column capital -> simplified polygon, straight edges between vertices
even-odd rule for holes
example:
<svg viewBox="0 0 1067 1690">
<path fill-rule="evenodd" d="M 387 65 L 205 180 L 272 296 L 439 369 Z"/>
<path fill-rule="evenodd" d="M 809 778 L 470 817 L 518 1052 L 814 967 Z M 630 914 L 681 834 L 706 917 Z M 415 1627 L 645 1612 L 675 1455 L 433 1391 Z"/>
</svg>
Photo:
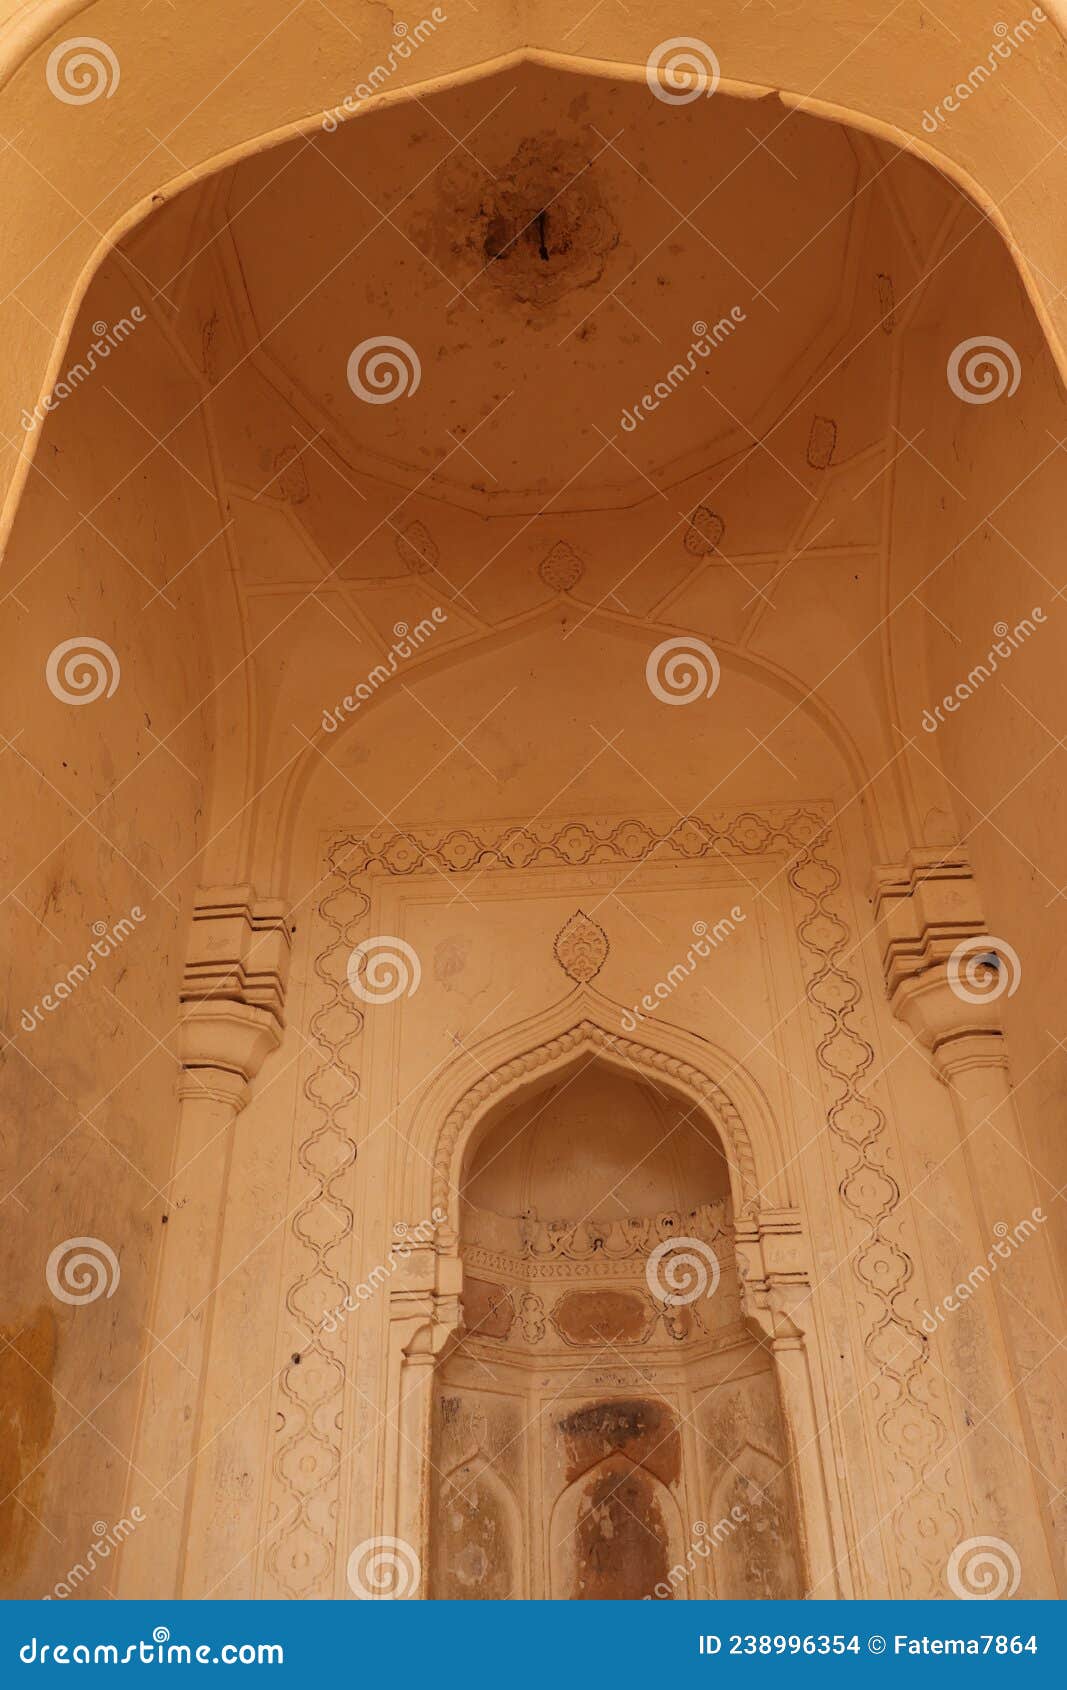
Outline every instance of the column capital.
<svg viewBox="0 0 1067 1690">
<path fill-rule="evenodd" d="M 269 1012 L 249 1005 L 221 1000 L 202 1000 L 183 1004 L 179 1029 L 178 1049 L 183 1071 L 182 1096 L 195 1097 L 207 1093 L 232 1099 L 237 1109 L 247 1100 L 247 1089 L 267 1057 L 281 1042 L 281 1023 Z"/>
</svg>

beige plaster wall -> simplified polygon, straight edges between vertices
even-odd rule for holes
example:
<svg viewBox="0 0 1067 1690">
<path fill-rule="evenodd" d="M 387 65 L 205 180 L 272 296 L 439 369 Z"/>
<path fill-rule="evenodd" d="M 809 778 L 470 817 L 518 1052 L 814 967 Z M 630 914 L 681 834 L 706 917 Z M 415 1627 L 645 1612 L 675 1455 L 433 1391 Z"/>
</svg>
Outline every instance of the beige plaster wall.
<svg viewBox="0 0 1067 1690">
<path fill-rule="evenodd" d="M 1067 1078 L 1059 1012 L 1067 870 L 1063 768 L 1065 626 L 1063 592 L 1067 580 L 1061 543 L 1065 514 L 1063 439 L 1067 420 L 1062 386 L 1038 325 L 995 233 L 963 205 L 945 238 L 945 254 L 923 289 L 904 340 L 899 383 L 899 430 L 916 445 L 901 455 L 895 481 L 887 627 L 897 687 L 896 718 L 918 792 L 928 796 L 930 839 L 939 838 L 947 805 L 954 837 L 967 841 L 978 872 L 989 932 L 1013 947 L 1019 961 L 1002 1007 L 1011 1042 L 1016 1093 L 1036 1174 L 1034 1200 L 1053 1199 L 1067 1178 L 1062 1106 Z M 1018 389 L 984 404 L 969 403 L 953 392 L 944 373 L 955 346 L 968 336 L 1006 341 L 1019 363 Z M 1012 381 L 1010 354 L 993 347 L 991 354 Z"/>
<path fill-rule="evenodd" d="M 177 1110 L 173 1045 L 192 887 L 199 877 L 212 746 L 204 600 L 196 566 L 178 573 L 201 545 L 204 566 L 219 567 L 218 519 L 202 432 L 195 419 L 171 437 L 170 452 L 153 451 L 154 441 L 189 408 L 193 389 L 147 315 L 90 382 L 56 407 L 6 557 L 3 678 L 3 974 L 5 1045 L 0 1061 L 3 1129 L 3 1470 L 3 1581 L 7 1593 L 39 1598 L 86 1553 L 97 1523 L 120 1519 L 142 1377 L 153 1266 L 168 1203 L 160 1189 L 169 1177 Z M 103 1239 L 118 1259 L 116 1294 L 80 1307 L 51 1294 L 45 1267 L 60 1241 L 85 1236 Z M 115 690 L 85 703 L 94 676 L 60 667 L 58 681 L 82 701 L 67 703 L 50 691 L 45 668 L 56 645 L 85 636 L 107 643 L 111 655 L 96 654 Z M 107 265 L 72 338 L 72 348 L 93 341 L 93 321 L 127 318 L 137 297 L 121 267 Z M 93 1280 L 71 1281 L 60 1266 L 57 1282 L 75 1294 Z"/>
</svg>

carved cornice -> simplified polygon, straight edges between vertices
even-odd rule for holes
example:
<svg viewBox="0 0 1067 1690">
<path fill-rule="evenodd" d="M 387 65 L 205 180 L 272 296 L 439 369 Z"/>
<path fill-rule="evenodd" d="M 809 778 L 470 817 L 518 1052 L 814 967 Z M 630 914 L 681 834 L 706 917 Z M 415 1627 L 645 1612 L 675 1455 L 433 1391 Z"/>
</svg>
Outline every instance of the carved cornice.
<svg viewBox="0 0 1067 1690">
<path fill-rule="evenodd" d="M 1007 984 L 997 944 L 986 932 L 973 871 L 964 850 L 955 847 L 950 851 L 912 850 L 902 865 L 876 869 L 874 891 L 877 923 L 881 932 L 886 989 L 894 1013 L 932 1055 L 936 1072 L 944 1079 L 974 1066 L 1003 1065 L 1005 1060 L 998 1000 Z"/>
<path fill-rule="evenodd" d="M 961 847 L 952 850 L 912 849 L 902 865 L 876 867 L 873 890 L 876 920 L 882 940 L 884 974 L 891 1000 L 900 982 L 947 963 L 961 943 L 984 934 L 984 923 L 970 861 Z"/>
<path fill-rule="evenodd" d="M 644 1259 L 666 1239 L 686 1236 L 702 1238 L 712 1245 L 724 1238 L 732 1249 L 730 1198 L 724 1197 L 713 1203 L 701 1204 L 689 1211 L 665 1210 L 651 1217 L 627 1217 L 602 1221 L 594 1219 L 540 1219 L 529 1213 L 513 1223 L 519 1239 L 514 1251 L 494 1247 L 479 1233 L 480 1211 L 471 1208 L 465 1222 L 466 1249 L 475 1250 L 522 1278 L 532 1264 L 550 1275 L 557 1265 L 565 1276 L 570 1270 L 568 1264 L 582 1264 L 602 1274 L 639 1272 Z"/>
<path fill-rule="evenodd" d="M 266 1010 L 282 1027 L 291 938 L 282 900 L 258 899 L 251 885 L 200 888 L 196 896 L 184 975 L 180 996 L 183 1003 L 205 1000 L 227 1001 Z"/>
<path fill-rule="evenodd" d="M 624 1342 L 616 1338 L 596 1339 L 585 1345 L 568 1344 L 553 1332 L 549 1312 L 540 1310 L 548 1335 L 547 1342 L 525 1341 L 515 1333 L 508 1339 L 494 1339 L 463 1331 L 460 1345 L 452 1350 L 452 1365 L 470 1363 L 482 1374 L 502 1367 L 543 1379 L 548 1366 L 556 1379 L 572 1373 L 585 1391 L 595 1387 L 592 1362 L 597 1357 L 607 1365 L 624 1371 L 628 1380 L 647 1390 L 651 1369 L 664 1386 L 691 1381 L 695 1367 L 716 1357 L 761 1349 L 764 1334 L 753 1332 L 751 1321 L 735 1319 L 717 1329 L 707 1330 L 693 1321 L 691 1331 L 684 1335 L 654 1329 L 645 1342 Z M 730 1366 L 729 1378 L 741 1377 L 741 1367 Z M 527 1315 L 528 1322 L 539 1316 Z"/>
<path fill-rule="evenodd" d="M 190 1078 L 183 1086 L 183 1096 L 225 1098 L 239 1108 L 265 1057 L 280 1044 L 291 940 L 282 902 L 257 899 L 251 885 L 203 888 L 197 894 L 180 997 L 182 1010 L 179 1032 L 179 1057 Z"/>
</svg>

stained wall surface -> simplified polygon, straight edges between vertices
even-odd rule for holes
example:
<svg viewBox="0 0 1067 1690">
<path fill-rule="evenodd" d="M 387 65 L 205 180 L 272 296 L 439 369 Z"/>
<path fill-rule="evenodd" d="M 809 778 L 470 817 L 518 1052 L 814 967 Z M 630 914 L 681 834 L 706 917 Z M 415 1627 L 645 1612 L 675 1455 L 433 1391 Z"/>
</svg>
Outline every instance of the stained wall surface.
<svg viewBox="0 0 1067 1690">
<path fill-rule="evenodd" d="M 119 1519 L 141 1386 L 148 1299 L 171 1173 L 177 1110 L 173 1041 L 190 903 L 203 851 L 215 736 L 203 585 L 186 561 L 197 550 L 212 569 L 224 569 L 218 509 L 193 383 L 147 311 L 132 342 L 115 347 L 105 375 L 55 410 L 5 559 L 4 954 L 5 1053 L 2 1061 L 5 1330 L 4 1578 L 12 1588 L 40 1594 L 71 1564 L 67 1546 L 88 1546 L 95 1521 Z M 122 1296 L 82 1310 L 53 1296 L 47 1264 L 57 1242 L 103 1231 L 121 1241 Z M 102 271 L 79 330 L 91 337 L 93 319 L 127 317 L 133 302 L 120 265 Z M 169 453 L 153 451 L 153 439 L 172 430 Z"/>
</svg>

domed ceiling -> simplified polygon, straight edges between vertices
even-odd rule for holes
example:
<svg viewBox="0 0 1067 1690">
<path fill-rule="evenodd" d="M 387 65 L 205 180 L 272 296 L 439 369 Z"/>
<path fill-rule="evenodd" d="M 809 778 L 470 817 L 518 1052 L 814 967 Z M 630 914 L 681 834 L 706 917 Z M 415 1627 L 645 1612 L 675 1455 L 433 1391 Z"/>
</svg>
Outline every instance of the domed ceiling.
<svg viewBox="0 0 1067 1690">
<path fill-rule="evenodd" d="M 259 362 L 351 467 L 471 508 L 501 512 L 538 508 L 550 492 L 585 510 L 648 497 L 648 477 L 674 476 L 747 443 L 790 401 L 831 343 L 848 272 L 858 161 L 845 129 L 783 110 L 778 101 L 713 98 L 671 107 L 652 97 L 644 83 L 614 83 L 526 65 L 420 102 L 388 108 L 248 161 L 231 173 L 226 190 L 231 293 Z"/>
<path fill-rule="evenodd" d="M 125 286 L 147 294 L 202 392 L 202 422 L 190 412 L 183 427 L 206 432 L 220 485 L 219 516 L 256 650 L 283 627 L 289 650 L 261 692 L 266 719 L 317 729 L 325 699 L 309 715 L 300 677 L 305 664 L 338 699 L 370 659 L 434 616 L 432 654 L 543 618 L 571 634 L 594 615 L 637 633 L 689 626 L 823 683 L 816 653 L 829 622 L 870 624 L 879 614 L 888 468 L 904 448 L 895 428 L 901 340 L 961 201 L 921 160 L 836 124 L 789 111 L 779 100 L 724 94 L 669 106 L 646 86 L 529 63 L 382 108 L 272 147 L 179 196 L 132 232 L 119 255 Z M 847 714 L 880 709 L 866 671 L 848 690 Z"/>
</svg>

